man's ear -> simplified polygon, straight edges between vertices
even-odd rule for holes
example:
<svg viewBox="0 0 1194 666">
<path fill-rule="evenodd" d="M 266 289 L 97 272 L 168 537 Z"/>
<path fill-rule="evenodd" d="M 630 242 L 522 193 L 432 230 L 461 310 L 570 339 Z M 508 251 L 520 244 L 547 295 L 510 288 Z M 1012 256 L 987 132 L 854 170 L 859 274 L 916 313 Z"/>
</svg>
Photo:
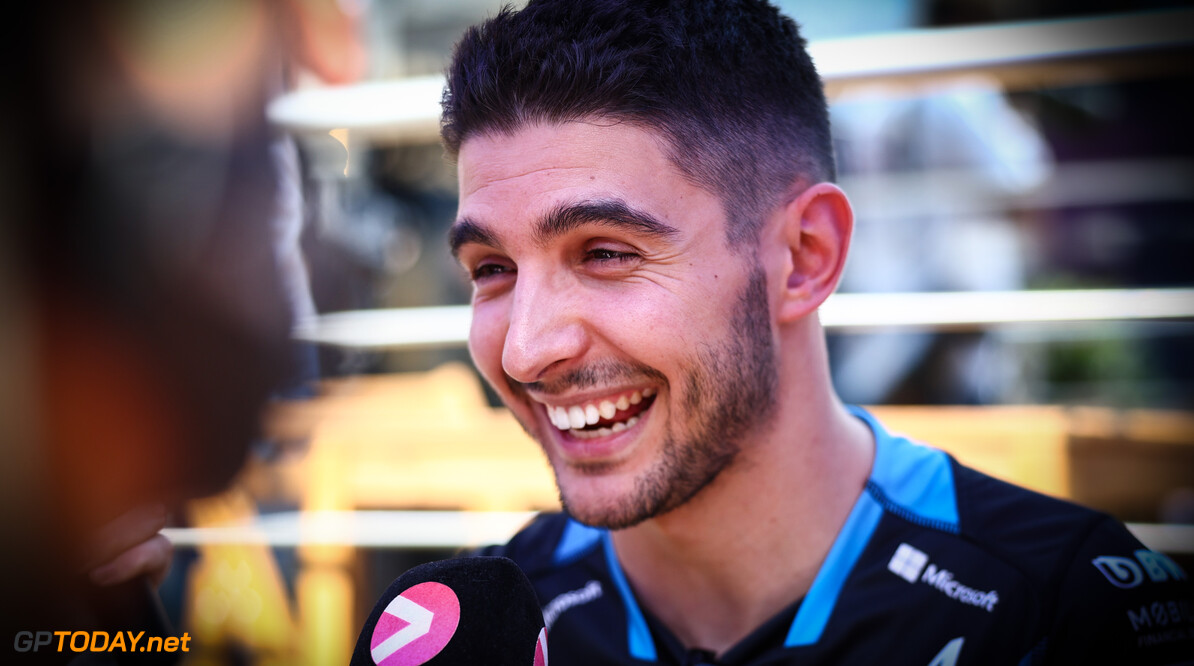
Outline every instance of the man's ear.
<svg viewBox="0 0 1194 666">
<path fill-rule="evenodd" d="M 785 288 L 778 312 L 780 322 L 791 322 L 807 316 L 823 303 L 834 290 L 844 268 L 853 226 L 853 212 L 845 193 L 833 183 L 818 183 L 806 189 L 796 198 L 787 204 L 783 211 L 784 237 L 790 257 L 785 278 Z"/>
</svg>

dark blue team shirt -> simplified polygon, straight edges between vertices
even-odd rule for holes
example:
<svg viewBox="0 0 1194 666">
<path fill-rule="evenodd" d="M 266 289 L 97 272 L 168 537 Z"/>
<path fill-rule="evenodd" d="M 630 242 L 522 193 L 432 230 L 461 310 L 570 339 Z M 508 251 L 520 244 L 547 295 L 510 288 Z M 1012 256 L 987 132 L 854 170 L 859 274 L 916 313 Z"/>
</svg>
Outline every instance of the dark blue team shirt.
<svg viewBox="0 0 1194 666">
<path fill-rule="evenodd" d="M 717 659 L 697 646 L 684 646 L 638 603 L 618 561 L 608 532 L 579 524 L 563 514 L 542 515 L 505 545 L 484 553 L 510 557 L 522 567 L 536 588 L 548 625 L 549 662 L 558 666 L 609 664 L 723 665 L 810 664 L 908 664 L 940 666 L 971 664 L 1147 664 L 1194 663 L 1194 621 L 1190 584 L 1181 568 L 1164 555 L 1146 549 L 1122 525 L 1107 515 L 1004 483 L 963 466 L 946 453 L 888 434 L 870 414 L 853 410 L 875 433 L 876 451 L 872 474 L 807 594 Z"/>
</svg>

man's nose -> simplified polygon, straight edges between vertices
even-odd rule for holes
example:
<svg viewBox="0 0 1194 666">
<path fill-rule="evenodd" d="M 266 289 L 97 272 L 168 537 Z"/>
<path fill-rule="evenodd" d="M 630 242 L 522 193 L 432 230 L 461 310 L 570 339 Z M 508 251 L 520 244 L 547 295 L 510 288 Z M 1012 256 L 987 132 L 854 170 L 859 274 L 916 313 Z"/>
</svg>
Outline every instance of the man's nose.
<svg viewBox="0 0 1194 666">
<path fill-rule="evenodd" d="M 519 277 L 512 302 L 509 323 L 504 342 L 502 361 L 505 373 L 515 380 L 524 383 L 542 380 L 547 371 L 580 357 L 584 351 L 587 341 L 579 295 L 575 285 L 569 285 L 567 279 L 554 276 L 530 277 L 524 271 Z"/>
</svg>

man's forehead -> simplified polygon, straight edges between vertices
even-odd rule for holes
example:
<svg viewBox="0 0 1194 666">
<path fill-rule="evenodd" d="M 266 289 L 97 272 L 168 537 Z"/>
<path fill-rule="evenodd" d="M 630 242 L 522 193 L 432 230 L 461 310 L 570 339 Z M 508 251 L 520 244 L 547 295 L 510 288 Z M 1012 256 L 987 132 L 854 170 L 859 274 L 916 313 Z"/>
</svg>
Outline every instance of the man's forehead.
<svg viewBox="0 0 1194 666">
<path fill-rule="evenodd" d="M 626 160 L 653 162 L 658 167 L 673 167 L 667 157 L 666 145 L 657 133 L 632 123 L 602 118 L 592 118 L 572 121 L 527 123 L 511 131 L 491 131 L 470 136 L 462 143 L 457 163 L 462 195 L 467 193 L 463 185 L 492 181 L 496 182 L 540 170 L 611 169 L 616 173 L 626 166 Z"/>
</svg>

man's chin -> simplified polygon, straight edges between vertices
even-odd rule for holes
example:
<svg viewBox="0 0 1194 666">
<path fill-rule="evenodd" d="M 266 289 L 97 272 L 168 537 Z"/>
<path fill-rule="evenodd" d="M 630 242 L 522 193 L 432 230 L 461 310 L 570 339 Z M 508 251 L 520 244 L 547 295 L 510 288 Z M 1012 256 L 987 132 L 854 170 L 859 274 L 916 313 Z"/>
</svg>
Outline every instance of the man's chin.
<svg viewBox="0 0 1194 666">
<path fill-rule="evenodd" d="M 588 495 L 572 492 L 565 492 L 561 487 L 560 492 L 561 506 L 570 517 L 587 526 L 612 530 L 625 529 L 639 524 L 655 516 L 658 512 L 640 497 L 618 493 L 592 493 Z"/>
<path fill-rule="evenodd" d="M 612 530 L 618 530 L 633 527 L 647 520 L 649 516 L 639 516 L 617 511 L 591 511 L 579 510 L 565 502 L 563 506 L 565 513 L 578 522 L 590 527 Z"/>
<path fill-rule="evenodd" d="M 589 526 L 614 530 L 629 528 L 670 513 L 684 506 L 711 485 L 733 458 L 729 456 L 724 464 L 708 468 L 703 476 L 677 478 L 650 474 L 633 480 L 613 474 L 603 475 L 578 474 L 572 478 L 566 473 L 562 478 L 557 468 L 556 479 L 561 503 L 566 513 L 579 522 Z M 573 475 L 577 470 L 569 468 Z"/>
</svg>

